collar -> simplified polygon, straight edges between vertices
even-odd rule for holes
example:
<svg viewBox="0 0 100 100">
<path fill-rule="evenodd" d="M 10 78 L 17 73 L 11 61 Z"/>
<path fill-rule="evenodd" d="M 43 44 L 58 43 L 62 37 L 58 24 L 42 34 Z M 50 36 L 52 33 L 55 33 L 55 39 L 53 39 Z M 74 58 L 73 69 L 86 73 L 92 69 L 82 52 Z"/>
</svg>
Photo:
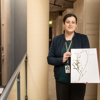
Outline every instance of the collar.
<svg viewBox="0 0 100 100">
<path fill-rule="evenodd" d="M 74 30 L 74 35 L 72 39 L 72 42 L 76 36 L 76 32 Z M 65 36 L 65 33 L 63 33 L 63 37 L 66 42 Z"/>
<path fill-rule="evenodd" d="M 74 35 L 72 39 L 72 47 L 75 48 L 75 45 L 77 41 L 76 42 L 77 34 L 74 30 Z M 64 43 L 66 41 L 65 37 L 65 33 L 63 33 L 63 35 Z"/>
</svg>

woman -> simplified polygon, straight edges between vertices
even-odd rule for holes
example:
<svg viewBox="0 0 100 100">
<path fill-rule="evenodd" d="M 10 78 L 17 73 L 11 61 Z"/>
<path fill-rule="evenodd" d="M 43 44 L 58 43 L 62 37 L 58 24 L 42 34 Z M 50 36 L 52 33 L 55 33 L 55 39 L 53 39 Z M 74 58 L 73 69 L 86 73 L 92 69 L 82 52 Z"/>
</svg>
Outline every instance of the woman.
<svg viewBox="0 0 100 100">
<path fill-rule="evenodd" d="M 89 48 L 89 42 L 87 36 L 79 33 L 76 33 L 75 30 L 77 26 L 77 17 L 73 14 L 68 14 L 64 16 L 63 21 L 63 26 L 65 30 L 64 34 L 62 34 L 58 36 L 54 37 L 54 38 L 51 45 L 47 59 L 49 64 L 54 65 L 54 74 L 56 81 L 56 86 L 57 100 L 84 100 L 85 91 L 86 87 L 86 84 L 74 84 L 70 83 L 70 63 L 71 51 L 70 53 L 71 48 Z M 65 71 L 65 69 L 67 70 L 69 71 Z"/>
</svg>

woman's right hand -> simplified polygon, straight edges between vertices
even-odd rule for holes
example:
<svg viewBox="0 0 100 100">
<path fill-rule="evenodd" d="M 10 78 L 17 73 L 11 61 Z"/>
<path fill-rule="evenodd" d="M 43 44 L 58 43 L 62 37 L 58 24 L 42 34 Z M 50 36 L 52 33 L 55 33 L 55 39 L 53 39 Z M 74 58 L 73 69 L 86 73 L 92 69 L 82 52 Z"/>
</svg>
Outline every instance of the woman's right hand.
<svg viewBox="0 0 100 100">
<path fill-rule="evenodd" d="M 71 57 L 71 52 L 65 52 L 63 55 L 63 63 L 66 62 L 69 57 Z"/>
</svg>

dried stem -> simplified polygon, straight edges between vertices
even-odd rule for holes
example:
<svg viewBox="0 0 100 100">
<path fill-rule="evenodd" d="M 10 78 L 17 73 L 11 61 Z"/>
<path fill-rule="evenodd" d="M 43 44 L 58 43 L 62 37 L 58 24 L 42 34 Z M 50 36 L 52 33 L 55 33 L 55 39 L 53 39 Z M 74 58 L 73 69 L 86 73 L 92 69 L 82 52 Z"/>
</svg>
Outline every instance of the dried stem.
<svg viewBox="0 0 100 100">
<path fill-rule="evenodd" d="M 87 50 L 82 50 L 82 52 L 78 53 L 74 53 L 76 54 L 76 60 L 72 62 L 74 63 L 72 65 L 75 67 L 72 69 L 76 69 L 79 74 L 79 78 L 78 81 L 80 81 L 80 79 L 84 76 L 87 71 L 85 71 L 87 63 L 88 63 L 88 55 Z M 84 67 L 82 67 L 82 64 L 80 60 L 81 56 L 81 53 L 82 53 L 85 52 L 87 56 L 86 62 Z"/>
</svg>

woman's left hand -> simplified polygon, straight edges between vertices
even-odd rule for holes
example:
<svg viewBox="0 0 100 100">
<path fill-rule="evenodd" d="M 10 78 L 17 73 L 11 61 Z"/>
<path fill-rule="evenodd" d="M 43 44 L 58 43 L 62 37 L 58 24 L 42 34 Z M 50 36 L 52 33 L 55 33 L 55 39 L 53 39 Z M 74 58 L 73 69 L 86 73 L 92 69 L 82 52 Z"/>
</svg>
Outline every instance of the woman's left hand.
<svg viewBox="0 0 100 100">
<path fill-rule="evenodd" d="M 85 84 L 91 84 L 87 82 L 86 82 Z"/>
</svg>

